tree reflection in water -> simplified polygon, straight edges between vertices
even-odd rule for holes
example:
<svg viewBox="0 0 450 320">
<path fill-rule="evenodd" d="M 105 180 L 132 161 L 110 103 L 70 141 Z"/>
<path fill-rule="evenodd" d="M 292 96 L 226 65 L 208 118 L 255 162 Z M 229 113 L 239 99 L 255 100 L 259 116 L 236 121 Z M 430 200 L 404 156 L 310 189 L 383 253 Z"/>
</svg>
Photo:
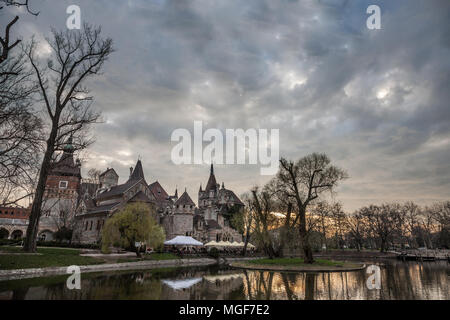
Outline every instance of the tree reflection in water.
<svg viewBox="0 0 450 320">
<path fill-rule="evenodd" d="M 366 285 L 368 275 L 364 271 L 325 273 L 287 273 L 233 269 L 215 266 L 209 267 L 170 268 L 146 271 L 82 275 L 82 290 L 67 290 L 65 283 L 66 277 L 47 278 L 0 282 L 0 299 L 110 299 L 189 299 L 193 300 L 206 299 L 247 299 L 251 300 L 268 299 L 301 300 L 395 299 L 450 299 L 449 286 L 450 268 L 448 262 L 419 262 L 385 261 L 381 268 L 381 290 L 369 290 Z"/>
</svg>

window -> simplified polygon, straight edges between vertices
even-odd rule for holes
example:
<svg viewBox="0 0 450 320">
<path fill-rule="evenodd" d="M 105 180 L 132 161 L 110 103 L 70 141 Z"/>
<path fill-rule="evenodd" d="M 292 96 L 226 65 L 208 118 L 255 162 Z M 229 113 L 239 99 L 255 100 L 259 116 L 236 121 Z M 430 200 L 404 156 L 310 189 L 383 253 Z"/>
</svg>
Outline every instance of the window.
<svg viewBox="0 0 450 320">
<path fill-rule="evenodd" d="M 68 186 L 68 181 L 60 181 L 59 184 L 59 188 L 62 189 L 66 189 Z"/>
<path fill-rule="evenodd" d="M 97 220 L 97 225 L 96 230 L 100 230 L 100 220 Z"/>
<path fill-rule="evenodd" d="M 90 224 L 90 229 L 91 231 L 93 226 L 93 222 L 91 219 Z"/>
<path fill-rule="evenodd" d="M 87 231 L 89 222 L 87 221 L 86 220 L 85 231 Z"/>
</svg>

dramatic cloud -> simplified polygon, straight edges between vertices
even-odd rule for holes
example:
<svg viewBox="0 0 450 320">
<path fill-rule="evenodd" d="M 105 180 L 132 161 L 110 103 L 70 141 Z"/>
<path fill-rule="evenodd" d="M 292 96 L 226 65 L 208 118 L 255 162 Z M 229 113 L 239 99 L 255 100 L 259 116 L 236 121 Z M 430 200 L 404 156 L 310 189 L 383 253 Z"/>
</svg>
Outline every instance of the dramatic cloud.
<svg viewBox="0 0 450 320">
<path fill-rule="evenodd" d="M 139 155 L 142 159 L 148 183 L 158 179 L 169 192 L 186 187 L 195 201 L 199 183 L 206 183 L 209 168 L 205 165 L 174 165 L 171 161 L 171 132 L 178 127 L 193 130 L 193 120 L 202 120 L 208 128 L 280 128 L 280 155 L 295 159 L 312 152 L 326 152 L 336 164 L 348 170 L 350 178 L 339 187 L 337 197 L 350 210 L 373 202 L 414 200 L 422 204 L 450 197 L 450 30 L 449 1 L 341 1 L 323 0 L 287 1 L 247 1 L 217 0 L 211 1 L 145 0 L 85 1 L 37 1 L 31 5 L 40 12 L 38 17 L 22 14 L 16 32 L 26 40 L 34 34 L 38 40 L 50 36 L 50 27 L 65 29 L 67 5 L 75 4 L 81 7 L 82 20 L 102 26 L 105 34 L 113 38 L 117 51 L 108 62 L 101 78 L 92 83 L 96 107 L 103 112 L 106 122 L 94 128 L 97 141 L 88 151 L 84 169 L 114 167 L 124 181 Z M 257 183 L 262 184 L 271 178 L 259 175 L 259 165 L 217 165 L 216 177 L 239 194 Z M 381 30 L 368 30 L 366 9 L 371 3 L 381 6 Z M 9 8 L 1 17 L 2 21 L 18 10 Z M 41 45 L 42 56 L 47 54 L 47 46 Z"/>
</svg>

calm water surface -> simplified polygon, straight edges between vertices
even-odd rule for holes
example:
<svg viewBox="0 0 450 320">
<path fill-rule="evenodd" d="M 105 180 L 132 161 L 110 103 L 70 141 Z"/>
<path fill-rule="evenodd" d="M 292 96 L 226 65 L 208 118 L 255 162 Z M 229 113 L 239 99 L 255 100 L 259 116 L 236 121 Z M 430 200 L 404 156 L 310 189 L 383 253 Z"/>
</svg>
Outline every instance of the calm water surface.
<svg viewBox="0 0 450 320">
<path fill-rule="evenodd" d="M 381 266 L 381 290 L 369 290 L 365 284 L 369 275 L 365 271 L 328 273 L 288 273 L 256 271 L 247 271 L 216 266 L 207 267 L 172 268 L 144 271 L 137 271 L 120 273 L 82 274 L 81 290 L 68 290 L 65 285 L 67 276 L 10 281 L 0 281 L 0 299 L 153 299 L 190 299 L 194 300 L 209 299 L 266 299 L 301 300 L 305 299 L 324 300 L 381 299 L 439 299 L 450 300 L 450 265 L 446 262 L 404 262 L 393 260 L 374 263 Z"/>
</svg>

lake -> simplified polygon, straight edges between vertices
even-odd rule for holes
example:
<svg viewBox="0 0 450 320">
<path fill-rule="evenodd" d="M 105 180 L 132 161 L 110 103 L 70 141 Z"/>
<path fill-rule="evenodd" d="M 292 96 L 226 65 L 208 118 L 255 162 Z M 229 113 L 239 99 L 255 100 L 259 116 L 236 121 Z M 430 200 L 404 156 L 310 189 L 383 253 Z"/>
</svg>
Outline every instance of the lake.
<svg viewBox="0 0 450 320">
<path fill-rule="evenodd" d="M 132 271 L 95 274 L 82 274 L 81 290 L 69 290 L 66 286 L 66 276 L 8 281 L 0 281 L 0 300 L 23 299 L 43 299 L 47 300 L 60 299 L 147 299 L 155 300 L 162 299 L 184 299 L 193 300 L 216 299 L 252 299 L 295 300 L 300 299 L 327 300 L 381 299 L 386 300 L 413 299 L 437 299 L 450 300 L 450 265 L 447 261 L 433 262 L 404 262 L 396 260 L 388 260 L 366 263 L 380 265 L 380 289 L 369 289 L 366 284 L 369 275 L 366 271 L 325 273 L 293 273 L 240 270 L 222 266 L 170 268 L 141 271 Z"/>
</svg>

